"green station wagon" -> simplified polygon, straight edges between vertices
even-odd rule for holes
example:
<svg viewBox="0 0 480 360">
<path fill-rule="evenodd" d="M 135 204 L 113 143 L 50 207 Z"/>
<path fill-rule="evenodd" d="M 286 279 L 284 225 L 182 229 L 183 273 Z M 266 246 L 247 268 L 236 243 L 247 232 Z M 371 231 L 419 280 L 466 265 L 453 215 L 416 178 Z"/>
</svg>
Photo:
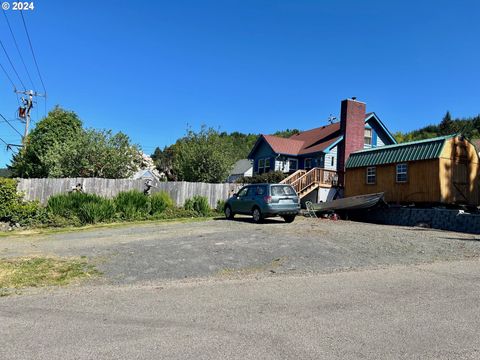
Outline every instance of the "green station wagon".
<svg viewBox="0 0 480 360">
<path fill-rule="evenodd" d="M 300 209 L 299 198 L 295 191 L 290 185 L 280 184 L 252 184 L 241 188 L 238 192 L 228 199 L 225 205 L 224 211 L 226 219 L 232 219 L 237 214 L 241 214 L 252 215 L 254 222 L 259 223 L 264 219 L 269 217 L 280 216 L 288 223 L 293 222 Z"/>
</svg>

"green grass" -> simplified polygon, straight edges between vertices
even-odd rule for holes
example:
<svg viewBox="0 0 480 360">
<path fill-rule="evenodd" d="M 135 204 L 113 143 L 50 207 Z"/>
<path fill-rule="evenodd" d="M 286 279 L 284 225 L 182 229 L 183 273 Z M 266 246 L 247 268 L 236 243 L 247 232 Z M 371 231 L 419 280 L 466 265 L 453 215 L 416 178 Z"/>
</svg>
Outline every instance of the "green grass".
<svg viewBox="0 0 480 360">
<path fill-rule="evenodd" d="M 59 286 L 66 285 L 79 280 L 93 277 L 99 275 L 99 273 L 94 266 L 89 264 L 85 258 L 68 259 L 49 257 L 33 257 L 29 258 L 24 258 L 0 259 L 0 296 L 10 295 L 14 290 L 31 287 Z"/>
</svg>

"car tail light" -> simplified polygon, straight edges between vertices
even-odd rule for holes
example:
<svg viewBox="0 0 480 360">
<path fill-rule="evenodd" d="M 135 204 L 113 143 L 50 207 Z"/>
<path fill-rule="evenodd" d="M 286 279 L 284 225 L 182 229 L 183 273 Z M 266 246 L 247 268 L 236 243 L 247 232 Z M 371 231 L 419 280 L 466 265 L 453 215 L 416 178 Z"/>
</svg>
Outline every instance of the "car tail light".
<svg viewBox="0 0 480 360">
<path fill-rule="evenodd" d="M 264 201 L 267 203 L 271 203 L 272 201 L 272 197 L 270 196 L 264 196 Z"/>
</svg>

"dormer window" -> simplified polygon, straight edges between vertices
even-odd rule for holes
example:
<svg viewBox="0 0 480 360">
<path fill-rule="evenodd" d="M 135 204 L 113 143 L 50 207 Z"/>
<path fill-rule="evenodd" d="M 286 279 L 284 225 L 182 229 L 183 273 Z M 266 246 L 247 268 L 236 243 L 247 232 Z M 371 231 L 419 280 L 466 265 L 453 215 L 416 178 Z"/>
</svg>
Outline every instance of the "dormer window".
<svg viewBox="0 0 480 360">
<path fill-rule="evenodd" d="M 263 173 L 264 169 L 264 159 L 259 159 L 258 164 L 258 173 L 261 174 Z"/>
<path fill-rule="evenodd" d="M 370 128 L 365 128 L 364 137 L 364 143 L 365 147 L 371 147 L 372 145 L 372 129 Z"/>
</svg>

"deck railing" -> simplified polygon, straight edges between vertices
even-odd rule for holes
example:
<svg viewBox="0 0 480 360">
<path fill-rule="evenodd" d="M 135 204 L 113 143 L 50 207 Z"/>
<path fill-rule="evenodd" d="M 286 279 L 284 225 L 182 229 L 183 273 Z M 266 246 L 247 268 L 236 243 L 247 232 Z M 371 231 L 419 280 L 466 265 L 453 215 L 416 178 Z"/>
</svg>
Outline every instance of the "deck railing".
<svg viewBox="0 0 480 360">
<path fill-rule="evenodd" d="M 313 168 L 292 182 L 290 184 L 301 197 L 302 193 L 313 185 L 329 187 L 336 184 L 334 183 L 338 181 L 338 174 L 336 171 L 319 168 Z"/>
<path fill-rule="evenodd" d="M 299 178 L 307 173 L 307 171 L 305 170 L 297 170 L 281 181 L 280 183 L 285 184 L 290 184 L 297 180 Z"/>
</svg>

